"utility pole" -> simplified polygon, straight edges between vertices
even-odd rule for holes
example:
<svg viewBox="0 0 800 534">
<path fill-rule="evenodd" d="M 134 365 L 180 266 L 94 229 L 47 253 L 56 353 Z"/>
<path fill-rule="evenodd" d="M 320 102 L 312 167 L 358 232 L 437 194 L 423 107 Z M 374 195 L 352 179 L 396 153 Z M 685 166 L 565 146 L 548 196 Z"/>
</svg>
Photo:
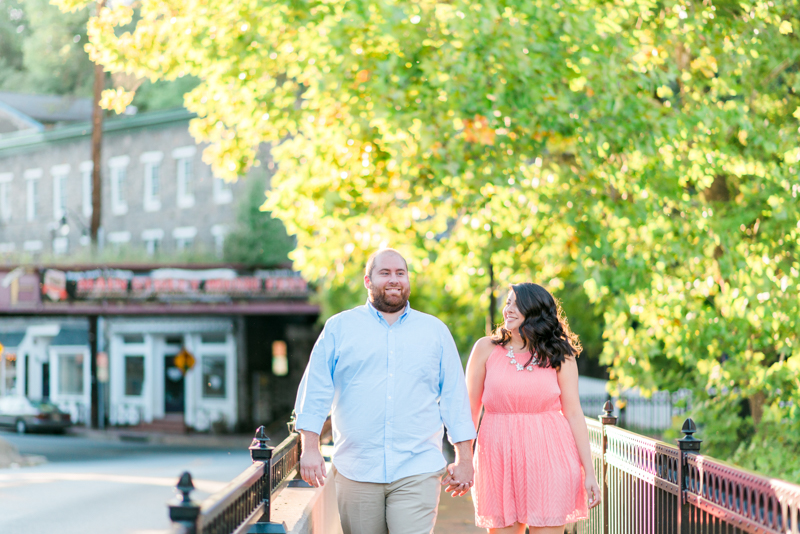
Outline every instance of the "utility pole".
<svg viewBox="0 0 800 534">
<path fill-rule="evenodd" d="M 493 265 L 490 257 L 488 266 L 489 282 L 488 290 L 489 302 L 489 312 L 487 316 L 487 320 L 486 331 L 487 335 L 491 335 L 495 327 L 496 301 Z"/>
<path fill-rule="evenodd" d="M 92 212 L 90 226 L 90 234 L 92 250 L 95 255 L 98 251 L 98 237 L 101 220 L 102 197 L 101 162 L 103 111 L 100 106 L 101 96 L 104 89 L 105 74 L 103 66 L 95 63 L 94 71 L 91 152 L 92 164 Z M 105 0 L 99 0 L 97 4 L 97 15 L 105 5 Z"/>
<path fill-rule="evenodd" d="M 100 103 L 105 84 L 105 72 L 102 64 L 96 63 L 94 67 L 93 99 L 91 144 L 92 172 L 92 212 L 90 226 L 90 234 L 92 254 L 96 257 L 99 252 L 99 243 L 98 236 L 101 223 L 102 205 L 102 182 L 101 178 L 102 162 L 101 156 L 102 142 L 103 112 Z M 98 416 L 99 386 L 97 373 L 98 319 L 96 315 L 88 316 L 89 327 L 90 355 L 90 372 L 91 376 L 90 387 L 90 416 L 89 423 L 91 428 L 98 428 Z M 96 15 L 99 16 L 100 12 L 105 5 L 105 0 L 98 0 Z"/>
</svg>

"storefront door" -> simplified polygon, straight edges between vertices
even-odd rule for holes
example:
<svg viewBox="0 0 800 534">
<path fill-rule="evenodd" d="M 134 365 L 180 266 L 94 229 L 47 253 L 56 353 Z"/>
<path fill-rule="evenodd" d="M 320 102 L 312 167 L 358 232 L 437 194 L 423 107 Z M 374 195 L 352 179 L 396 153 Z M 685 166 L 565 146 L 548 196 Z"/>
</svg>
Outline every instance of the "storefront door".
<svg viewBox="0 0 800 534">
<path fill-rule="evenodd" d="M 183 413 L 185 408 L 185 385 L 184 374 L 181 369 L 175 366 L 175 358 L 177 351 L 173 353 L 165 355 L 164 362 L 164 368 L 165 372 L 164 381 L 164 409 L 165 413 Z"/>
<path fill-rule="evenodd" d="M 46 362 L 42 364 L 42 399 L 49 399 L 50 395 L 50 362 Z"/>
</svg>

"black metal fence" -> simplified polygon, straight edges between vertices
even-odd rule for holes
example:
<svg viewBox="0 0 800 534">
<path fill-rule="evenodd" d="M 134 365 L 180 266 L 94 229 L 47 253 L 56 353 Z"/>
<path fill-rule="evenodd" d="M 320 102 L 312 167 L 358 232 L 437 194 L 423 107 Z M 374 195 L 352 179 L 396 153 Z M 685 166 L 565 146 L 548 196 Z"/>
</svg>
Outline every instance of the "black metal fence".
<svg viewBox="0 0 800 534">
<path fill-rule="evenodd" d="M 581 534 L 800 534 L 800 486 L 747 471 L 700 454 L 701 440 L 694 437 L 697 428 L 691 419 L 686 419 L 677 446 L 619 428 L 612 403 L 607 400 L 598 419 L 587 418 L 592 459 L 602 492 L 602 504 L 591 511 L 588 519 L 567 526 L 567 532 Z M 183 534 L 211 534 L 284 532 L 281 524 L 270 523 L 270 503 L 275 494 L 290 481 L 299 461 L 300 436 L 292 430 L 290 436 L 274 449 L 267 445 L 268 439 L 260 427 L 250 448 L 253 464 L 223 489 L 200 504 L 191 501 L 192 482 L 189 473 L 183 474 L 177 487 L 182 497 L 168 508 L 175 532 Z M 321 432 L 323 438 L 330 436 L 330 419 Z"/>
<path fill-rule="evenodd" d="M 590 512 L 590 518 L 568 526 L 567 532 L 590 534 L 800 534 L 800 486 L 754 473 L 699 454 L 702 441 L 694 437 L 697 428 L 691 419 L 685 420 L 682 431 L 684 435 L 675 446 L 616 427 L 617 419 L 612 413 L 613 405 L 608 401 L 598 421 L 587 418 L 593 461 L 603 493 L 603 503 Z"/>
<path fill-rule="evenodd" d="M 190 473 L 184 471 L 176 488 L 181 495 L 175 503 L 169 505 L 169 514 L 175 534 L 233 534 L 256 533 L 284 533 L 282 525 L 271 522 L 270 510 L 273 496 L 288 484 L 305 485 L 301 480 L 290 480 L 300 462 L 301 440 L 291 420 L 289 424 L 291 434 L 277 447 L 270 447 L 263 426 L 258 429 L 249 450 L 254 463 L 221 490 L 200 503 L 194 502 L 189 495 L 194 488 Z M 321 443 L 330 438 L 331 431 L 330 418 L 322 428 Z"/>
</svg>

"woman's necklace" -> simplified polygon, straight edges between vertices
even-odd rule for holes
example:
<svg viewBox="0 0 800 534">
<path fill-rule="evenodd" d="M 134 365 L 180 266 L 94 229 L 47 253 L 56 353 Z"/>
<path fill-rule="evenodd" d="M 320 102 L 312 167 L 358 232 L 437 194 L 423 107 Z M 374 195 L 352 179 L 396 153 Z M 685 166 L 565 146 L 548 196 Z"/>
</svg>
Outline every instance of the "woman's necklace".
<svg viewBox="0 0 800 534">
<path fill-rule="evenodd" d="M 513 347 L 509 344 L 507 351 L 507 356 L 510 360 L 509 364 L 515 365 L 517 371 L 521 371 L 526 370 L 530 372 L 534 371 L 534 364 L 538 363 L 537 353 L 534 348 L 533 355 L 533 359 L 527 367 L 517 361 Z"/>
</svg>

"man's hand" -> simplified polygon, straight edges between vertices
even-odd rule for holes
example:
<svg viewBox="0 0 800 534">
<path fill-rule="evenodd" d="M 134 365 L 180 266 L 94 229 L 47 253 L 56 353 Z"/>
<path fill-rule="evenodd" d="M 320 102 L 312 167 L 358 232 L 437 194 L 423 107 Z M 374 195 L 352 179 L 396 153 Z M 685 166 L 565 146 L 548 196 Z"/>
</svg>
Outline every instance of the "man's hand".
<svg viewBox="0 0 800 534">
<path fill-rule="evenodd" d="M 455 444 L 456 458 L 455 462 L 447 466 L 447 472 L 443 478 L 442 485 L 446 486 L 445 491 L 451 494 L 452 497 L 459 497 L 465 495 L 473 485 L 474 481 L 474 471 L 472 463 L 472 441 L 464 441 Z"/>
<path fill-rule="evenodd" d="M 471 462 L 462 461 L 453 463 L 447 466 L 447 472 L 441 484 L 446 486 L 445 491 L 451 494 L 452 497 L 459 497 L 464 495 L 469 491 L 473 484 L 474 470 Z"/>
<path fill-rule="evenodd" d="M 319 435 L 310 431 L 301 430 L 302 442 L 302 452 L 300 460 L 300 474 L 302 479 L 313 487 L 319 487 L 324 485 L 326 476 L 326 469 L 325 462 L 319 448 Z"/>
</svg>

